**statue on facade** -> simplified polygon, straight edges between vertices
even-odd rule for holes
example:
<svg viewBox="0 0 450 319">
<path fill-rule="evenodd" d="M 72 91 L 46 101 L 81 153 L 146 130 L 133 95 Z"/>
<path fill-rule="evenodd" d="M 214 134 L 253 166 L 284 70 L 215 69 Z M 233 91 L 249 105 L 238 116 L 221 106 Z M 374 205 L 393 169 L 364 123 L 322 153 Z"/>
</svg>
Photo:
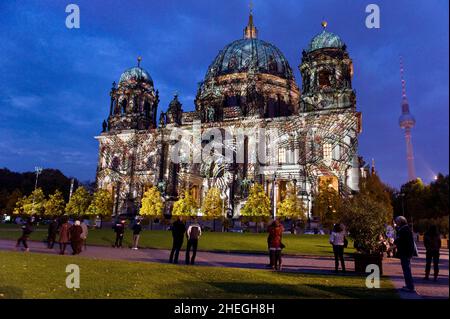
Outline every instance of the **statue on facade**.
<svg viewBox="0 0 450 319">
<path fill-rule="evenodd" d="M 160 114 L 159 123 L 160 127 L 165 127 L 166 119 L 165 121 L 166 115 L 162 110 Z"/>
<path fill-rule="evenodd" d="M 213 122 L 215 117 L 215 111 L 213 107 L 211 106 L 210 105 L 207 109 L 207 118 L 208 122 Z"/>
<path fill-rule="evenodd" d="M 108 125 L 105 119 L 102 124 L 102 131 L 104 134 L 107 130 Z"/>
</svg>

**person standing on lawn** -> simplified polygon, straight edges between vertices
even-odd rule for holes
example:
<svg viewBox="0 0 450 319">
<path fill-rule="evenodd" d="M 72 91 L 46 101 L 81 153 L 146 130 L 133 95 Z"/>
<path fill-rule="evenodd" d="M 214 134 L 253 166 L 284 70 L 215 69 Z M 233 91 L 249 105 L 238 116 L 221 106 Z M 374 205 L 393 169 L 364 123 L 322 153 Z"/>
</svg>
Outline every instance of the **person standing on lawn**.
<svg viewBox="0 0 450 319">
<path fill-rule="evenodd" d="M 172 228 L 172 232 L 173 242 L 172 249 L 170 255 L 169 262 L 172 263 L 172 262 L 176 264 L 178 263 L 179 253 L 182 246 L 183 245 L 184 237 L 186 230 L 186 226 L 184 222 L 183 221 L 181 216 L 178 216 L 177 220 L 173 223 Z"/>
<path fill-rule="evenodd" d="M 283 226 L 278 219 L 275 219 L 269 227 L 268 229 L 269 235 L 269 240 L 270 262 L 273 270 L 282 270 L 282 258 L 281 253 L 284 246 L 282 243 L 282 235 L 284 231 L 284 227 Z"/>
<path fill-rule="evenodd" d="M 137 220 L 133 227 L 133 245 L 132 250 L 138 250 L 138 246 L 141 230 L 142 232 L 142 227 L 141 222 L 140 220 Z"/>
<path fill-rule="evenodd" d="M 400 260 L 404 276 L 406 286 L 404 286 L 402 290 L 413 293 L 416 292 L 411 269 L 411 260 L 415 253 L 415 245 L 414 241 L 413 234 L 407 222 L 406 218 L 402 216 L 398 216 L 395 220 L 395 223 L 397 227 L 397 237 L 394 242 L 397 248 L 397 256 Z"/>
<path fill-rule="evenodd" d="M 125 231 L 125 220 L 121 220 L 121 221 L 115 224 L 114 229 L 116 236 L 115 245 L 114 243 L 113 247 L 122 248 L 122 243 Z"/>
<path fill-rule="evenodd" d="M 88 231 L 88 226 L 85 222 L 85 220 L 84 218 L 80 225 L 82 229 L 82 231 L 81 236 L 80 236 L 82 240 L 81 247 L 84 247 L 84 250 L 86 250 L 86 246 L 88 234 L 89 230 Z"/>
<path fill-rule="evenodd" d="M 74 224 L 70 229 L 70 235 L 71 245 L 73 252 L 72 254 L 75 255 L 80 254 L 82 249 L 83 240 L 81 237 L 83 230 L 81 226 L 81 222 L 77 219 Z"/>
<path fill-rule="evenodd" d="M 48 227 L 48 249 L 53 249 L 55 241 L 56 241 L 56 237 L 58 230 L 58 221 L 56 217 L 54 218 L 53 218 Z"/>
<path fill-rule="evenodd" d="M 68 217 L 63 217 L 62 222 L 59 233 L 59 238 L 60 254 L 64 256 L 66 248 L 67 245 L 70 241 L 70 233 L 69 231 L 71 226 L 68 221 Z"/>
<path fill-rule="evenodd" d="M 424 235 L 424 245 L 426 249 L 426 257 L 425 280 L 429 280 L 429 278 L 431 267 L 431 263 L 433 260 L 434 272 L 434 281 L 437 281 L 438 276 L 439 272 L 439 264 L 441 244 L 441 239 L 436 225 L 431 225 L 427 232 Z"/>
<path fill-rule="evenodd" d="M 343 226 L 339 223 L 338 223 L 334 225 L 329 241 L 332 246 L 333 246 L 333 250 L 335 261 L 335 272 L 338 273 L 339 269 L 339 261 L 340 261 L 342 269 L 344 273 L 346 272 L 344 256 L 344 249 L 346 245 L 345 231 L 344 230 Z"/>
<path fill-rule="evenodd" d="M 22 242 L 26 252 L 29 252 L 29 248 L 27 242 L 27 241 L 29 237 L 33 231 L 33 226 L 31 220 L 32 219 L 28 219 L 25 224 L 21 226 L 22 231 L 22 235 L 21 236 L 17 241 L 16 247 L 18 248 Z"/>
<path fill-rule="evenodd" d="M 201 227 L 197 221 L 196 217 L 193 217 L 193 221 L 192 223 L 188 228 L 186 234 L 187 238 L 186 259 L 186 264 L 189 264 L 194 265 L 197 251 L 198 243 L 198 239 L 200 238 L 201 234 Z M 192 248 L 192 257 L 190 257 L 190 251 Z"/>
</svg>

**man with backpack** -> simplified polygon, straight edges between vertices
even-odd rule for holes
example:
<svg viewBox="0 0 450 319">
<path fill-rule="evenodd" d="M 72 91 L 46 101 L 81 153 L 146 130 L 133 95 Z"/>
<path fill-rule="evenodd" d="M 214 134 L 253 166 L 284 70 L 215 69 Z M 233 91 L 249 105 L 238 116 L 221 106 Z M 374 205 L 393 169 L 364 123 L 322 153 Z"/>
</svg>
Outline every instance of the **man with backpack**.
<svg viewBox="0 0 450 319">
<path fill-rule="evenodd" d="M 122 243 L 125 231 L 125 220 L 121 220 L 120 222 L 116 223 L 114 227 L 113 226 L 114 232 L 116 233 L 116 237 L 115 244 L 112 246 L 115 248 L 122 248 Z"/>
<path fill-rule="evenodd" d="M 188 227 L 186 234 L 188 242 L 187 241 L 186 256 L 186 264 L 189 264 L 194 265 L 198 244 L 198 240 L 201 235 L 201 228 L 197 221 L 197 220 L 194 216 L 192 224 Z M 190 251 L 192 247 L 192 258 L 190 258 Z"/>
</svg>

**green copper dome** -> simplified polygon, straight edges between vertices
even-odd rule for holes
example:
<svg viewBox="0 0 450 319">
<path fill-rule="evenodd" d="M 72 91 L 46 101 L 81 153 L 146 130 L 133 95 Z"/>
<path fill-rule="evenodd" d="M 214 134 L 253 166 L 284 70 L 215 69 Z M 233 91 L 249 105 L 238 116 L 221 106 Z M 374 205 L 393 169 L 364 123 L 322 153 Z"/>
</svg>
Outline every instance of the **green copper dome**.
<svg viewBox="0 0 450 319">
<path fill-rule="evenodd" d="M 293 74 L 288 62 L 282 52 L 275 46 L 267 42 L 254 38 L 245 38 L 233 42 L 225 47 L 218 55 L 210 66 L 206 78 L 207 79 L 227 74 L 249 72 L 252 68 L 255 73 L 265 73 L 275 75 L 285 79 L 293 79 Z"/>
<path fill-rule="evenodd" d="M 309 46 L 308 50 L 309 52 L 325 48 L 336 48 L 343 49 L 345 46 L 344 42 L 343 42 L 339 36 L 333 33 L 323 30 L 322 32 L 313 38 Z"/>
<path fill-rule="evenodd" d="M 121 75 L 119 83 L 120 83 L 132 80 L 149 82 L 149 83 L 153 84 L 152 78 L 150 77 L 149 73 L 140 67 L 134 67 L 127 70 Z"/>
</svg>

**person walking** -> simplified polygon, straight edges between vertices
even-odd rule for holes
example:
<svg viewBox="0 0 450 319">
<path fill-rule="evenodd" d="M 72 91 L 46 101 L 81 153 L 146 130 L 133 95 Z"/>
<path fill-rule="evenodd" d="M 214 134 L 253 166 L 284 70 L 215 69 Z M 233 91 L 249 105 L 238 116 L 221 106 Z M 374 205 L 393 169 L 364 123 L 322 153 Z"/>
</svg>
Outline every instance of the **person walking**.
<svg viewBox="0 0 450 319">
<path fill-rule="evenodd" d="M 424 245 L 426 249 L 426 259 L 425 276 L 424 280 L 429 280 L 429 278 L 431 267 L 431 262 L 433 262 L 434 270 L 434 281 L 437 281 L 438 276 L 439 272 L 439 264 L 441 244 L 441 240 L 440 235 L 438 229 L 436 225 L 431 225 L 427 232 L 424 235 Z"/>
<path fill-rule="evenodd" d="M 54 218 L 53 218 L 48 227 L 48 241 L 47 239 L 48 246 L 47 244 L 48 249 L 53 249 L 55 241 L 56 241 L 56 237 L 58 230 L 58 221 L 56 217 Z"/>
<path fill-rule="evenodd" d="M 397 231 L 397 237 L 394 242 L 397 248 L 397 252 L 396 257 L 400 259 L 406 285 L 401 289 L 404 291 L 413 293 L 416 292 L 412 274 L 411 269 L 411 260 L 415 253 L 415 245 L 414 241 L 413 234 L 407 222 L 406 218 L 402 216 L 398 216 L 395 220 L 396 227 Z"/>
<path fill-rule="evenodd" d="M 138 246 L 141 230 L 142 232 L 142 227 L 141 222 L 140 220 L 137 220 L 133 227 L 133 243 L 132 250 L 138 250 Z"/>
<path fill-rule="evenodd" d="M 64 256 L 66 248 L 67 245 L 70 241 L 70 231 L 71 226 L 68 221 L 68 217 L 64 217 L 62 221 L 62 224 L 60 228 L 59 234 L 59 238 L 60 254 Z"/>
<path fill-rule="evenodd" d="M 31 219 L 28 219 L 26 223 L 25 224 L 21 226 L 22 232 L 22 234 L 17 241 L 16 247 L 18 248 L 21 245 L 19 244 L 23 244 L 24 248 L 25 248 L 25 252 L 29 252 L 29 248 L 27 242 L 27 241 L 29 237 L 33 231 L 33 227 Z"/>
<path fill-rule="evenodd" d="M 197 221 L 196 217 L 194 217 L 192 223 L 188 228 L 186 232 L 187 241 L 186 256 L 186 264 L 189 264 L 194 265 L 197 251 L 198 243 L 198 239 L 200 238 L 201 234 L 201 227 Z M 192 257 L 190 257 L 190 252 L 192 248 Z"/>
<path fill-rule="evenodd" d="M 81 226 L 81 222 L 77 219 L 74 224 L 70 229 L 70 237 L 72 250 L 72 254 L 75 255 L 80 254 L 82 249 L 83 240 L 81 236 L 83 232 L 83 230 Z"/>
<path fill-rule="evenodd" d="M 272 224 L 268 228 L 269 236 L 268 241 L 269 239 L 269 245 L 270 263 L 273 270 L 282 270 L 282 260 L 281 253 L 284 246 L 282 243 L 282 236 L 284 229 L 283 225 L 279 221 L 278 219 L 275 219 Z"/>
<path fill-rule="evenodd" d="M 179 216 L 172 226 L 172 232 L 173 242 L 172 249 L 170 255 L 169 262 L 172 263 L 172 262 L 176 264 L 178 263 L 179 253 L 184 241 L 184 235 L 186 231 L 186 226 L 184 222 L 183 221 L 181 216 Z"/>
<path fill-rule="evenodd" d="M 81 248 L 83 248 L 84 246 L 84 250 L 86 250 L 87 244 L 87 239 L 89 231 L 88 226 L 85 222 L 85 220 L 84 218 L 80 225 L 82 229 L 82 232 L 80 236 L 82 241 L 81 244 Z"/>
<path fill-rule="evenodd" d="M 344 256 L 344 249 L 346 245 L 346 241 L 344 227 L 339 223 L 338 223 L 334 225 L 329 241 L 332 246 L 333 246 L 333 250 L 335 261 L 335 272 L 338 273 L 339 269 L 339 261 L 340 261 L 342 269 L 344 273 L 346 272 Z"/>
<path fill-rule="evenodd" d="M 122 248 L 122 243 L 125 231 L 125 220 L 121 220 L 121 221 L 115 224 L 114 229 L 116 236 L 115 245 L 114 243 L 113 247 Z"/>
</svg>

